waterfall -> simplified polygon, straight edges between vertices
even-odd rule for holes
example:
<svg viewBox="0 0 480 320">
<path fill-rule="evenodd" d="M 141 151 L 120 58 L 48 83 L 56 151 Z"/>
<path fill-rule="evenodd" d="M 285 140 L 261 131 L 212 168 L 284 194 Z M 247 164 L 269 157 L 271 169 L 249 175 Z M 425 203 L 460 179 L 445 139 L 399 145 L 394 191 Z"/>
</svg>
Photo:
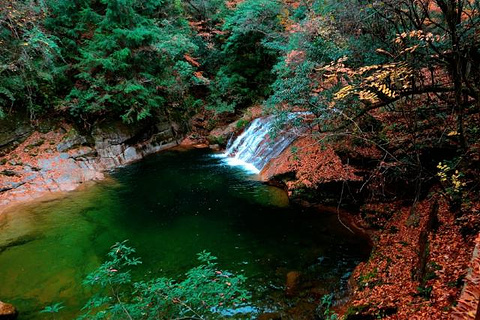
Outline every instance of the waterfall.
<svg viewBox="0 0 480 320">
<path fill-rule="evenodd" d="M 253 120 L 249 126 L 234 141 L 229 143 L 225 152 L 223 155 L 227 164 L 234 166 L 241 166 L 253 173 L 259 173 L 270 160 L 277 157 L 297 138 L 297 134 L 290 131 L 284 131 L 280 132 L 272 139 L 270 135 L 273 126 L 275 122 L 275 116 L 268 116 Z M 297 115 L 293 113 L 287 117 L 290 121 Z"/>
</svg>

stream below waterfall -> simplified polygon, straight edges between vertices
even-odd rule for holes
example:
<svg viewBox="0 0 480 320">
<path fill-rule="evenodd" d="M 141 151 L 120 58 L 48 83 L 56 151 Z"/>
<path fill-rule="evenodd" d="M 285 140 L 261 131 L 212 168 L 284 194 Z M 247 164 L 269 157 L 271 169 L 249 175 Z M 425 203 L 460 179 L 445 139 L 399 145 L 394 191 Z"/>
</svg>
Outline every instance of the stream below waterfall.
<svg viewBox="0 0 480 320">
<path fill-rule="evenodd" d="M 350 273 L 357 264 L 368 256 L 368 246 L 341 226 L 336 216 L 291 205 L 284 191 L 261 183 L 240 168 L 231 167 L 207 150 L 172 150 L 148 157 L 142 161 L 117 170 L 112 174 L 113 178 L 55 200 L 20 207 L 0 217 L 0 300 L 12 303 L 20 310 L 20 319 L 46 319 L 50 317 L 37 313 L 46 306 L 56 302 L 63 302 L 66 308 L 58 314 L 57 319 L 70 319 L 76 316 L 91 292 L 81 286 L 82 279 L 102 263 L 110 246 L 119 241 L 129 239 L 129 245 L 135 247 L 144 264 L 135 269 L 134 278 L 165 276 L 178 278 L 196 264 L 196 253 L 206 250 L 217 256 L 220 268 L 242 273 L 248 277 L 248 284 L 253 296 L 249 318 L 253 318 L 259 313 L 285 309 L 294 306 L 300 298 L 311 300 L 314 294 L 344 290 Z M 304 281 L 298 298 L 285 298 L 285 276 L 291 271 L 301 271 Z"/>
</svg>

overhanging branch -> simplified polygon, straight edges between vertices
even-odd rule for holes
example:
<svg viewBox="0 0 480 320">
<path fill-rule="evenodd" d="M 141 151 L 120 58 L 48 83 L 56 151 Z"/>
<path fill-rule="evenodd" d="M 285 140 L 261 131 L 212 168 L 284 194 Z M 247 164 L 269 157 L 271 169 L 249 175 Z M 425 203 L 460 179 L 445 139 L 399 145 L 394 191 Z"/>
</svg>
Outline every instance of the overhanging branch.
<svg viewBox="0 0 480 320">
<path fill-rule="evenodd" d="M 424 94 L 433 93 L 452 92 L 454 91 L 454 87 L 431 86 L 425 86 L 425 87 L 402 91 L 398 97 L 392 99 L 386 100 L 373 104 L 369 104 L 358 113 L 349 119 L 351 123 L 367 114 L 369 112 L 386 106 L 402 99 L 403 98 L 414 95 L 420 95 Z M 346 123 L 336 128 L 331 130 L 320 131 L 323 132 L 331 132 L 341 130 L 349 126 L 349 123 Z"/>
</svg>

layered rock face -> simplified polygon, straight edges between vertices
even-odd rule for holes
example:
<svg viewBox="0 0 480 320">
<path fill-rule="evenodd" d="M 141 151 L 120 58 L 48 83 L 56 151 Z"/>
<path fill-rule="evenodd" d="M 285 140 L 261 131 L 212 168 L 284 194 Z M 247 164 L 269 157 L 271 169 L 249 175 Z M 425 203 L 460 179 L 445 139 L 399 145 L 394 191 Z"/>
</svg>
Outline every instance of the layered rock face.
<svg viewBox="0 0 480 320">
<path fill-rule="evenodd" d="M 40 197 L 50 192 L 65 191 L 72 191 L 85 182 L 95 180 L 101 180 L 105 178 L 105 171 L 139 160 L 148 155 L 177 145 L 180 138 L 177 125 L 169 122 L 164 122 L 143 126 L 127 126 L 120 122 L 112 122 L 94 127 L 88 135 L 82 134 L 67 124 L 57 125 L 57 129 L 44 133 L 36 131 L 32 128 L 20 130 L 18 135 L 13 133 L 3 139 L 10 142 L 0 149 L 0 166 L 0 209 L 13 202 L 24 201 Z"/>
</svg>

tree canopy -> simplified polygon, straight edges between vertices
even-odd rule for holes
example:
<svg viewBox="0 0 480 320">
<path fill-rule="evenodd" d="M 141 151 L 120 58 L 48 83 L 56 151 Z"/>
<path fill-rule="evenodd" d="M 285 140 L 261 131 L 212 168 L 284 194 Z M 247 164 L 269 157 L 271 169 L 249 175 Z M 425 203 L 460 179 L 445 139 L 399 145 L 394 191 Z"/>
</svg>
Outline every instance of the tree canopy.
<svg viewBox="0 0 480 320">
<path fill-rule="evenodd" d="M 480 47 L 479 39 L 480 7 L 478 1 L 413 0 L 360 2 L 355 0 L 266 1 L 262 0 L 227 1 L 183 0 L 172 1 L 152 0 L 85 0 L 65 1 L 3 0 L 0 23 L 1 60 L 0 71 L 0 117 L 18 109 L 27 108 L 32 118 L 53 113 L 88 126 L 104 117 L 117 117 L 128 123 L 171 116 L 187 118 L 201 109 L 222 113 L 235 113 L 253 104 L 260 104 L 270 112 L 279 113 L 300 110 L 311 112 L 315 116 L 311 126 L 316 133 L 335 132 L 374 141 L 388 151 L 403 144 L 403 164 L 419 168 L 420 144 L 428 144 L 431 148 L 451 146 L 464 153 L 476 142 L 478 129 L 472 125 L 479 115 Z M 410 134 L 410 144 L 385 137 L 392 124 Z"/>
</svg>

